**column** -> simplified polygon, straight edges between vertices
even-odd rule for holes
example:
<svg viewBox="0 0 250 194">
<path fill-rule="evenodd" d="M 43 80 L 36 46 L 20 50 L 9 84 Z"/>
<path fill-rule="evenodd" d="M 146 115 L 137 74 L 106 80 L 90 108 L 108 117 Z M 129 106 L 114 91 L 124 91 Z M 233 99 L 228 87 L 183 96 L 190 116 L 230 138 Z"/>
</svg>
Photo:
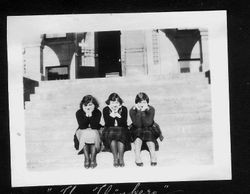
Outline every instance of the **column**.
<svg viewBox="0 0 250 194">
<path fill-rule="evenodd" d="M 208 42 L 208 31 L 204 29 L 202 29 L 200 30 L 201 38 L 201 48 L 202 54 L 201 52 L 202 56 L 202 71 L 205 72 L 209 71 L 210 70 L 209 63 Z"/>
<path fill-rule="evenodd" d="M 125 52 L 126 42 L 126 32 L 125 34 L 122 30 L 121 33 L 120 39 L 121 53 L 121 64 L 122 72 L 122 76 L 126 76 L 126 56 Z"/>
<path fill-rule="evenodd" d="M 70 77 L 69 75 L 70 79 L 71 80 L 75 80 L 76 78 L 76 69 L 75 71 L 76 63 L 76 59 L 75 61 L 76 57 L 76 54 L 74 53 L 71 61 L 70 68 Z"/>
</svg>

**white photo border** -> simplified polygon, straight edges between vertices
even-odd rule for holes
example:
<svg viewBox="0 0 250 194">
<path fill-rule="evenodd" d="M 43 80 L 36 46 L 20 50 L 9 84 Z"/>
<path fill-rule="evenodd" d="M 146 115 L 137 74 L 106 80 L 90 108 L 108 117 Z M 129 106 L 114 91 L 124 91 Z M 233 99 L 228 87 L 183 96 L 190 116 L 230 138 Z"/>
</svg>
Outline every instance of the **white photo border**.
<svg viewBox="0 0 250 194">
<path fill-rule="evenodd" d="M 231 180 L 231 175 L 230 125 L 229 104 L 228 52 L 227 37 L 227 11 L 220 11 L 169 12 L 149 13 L 95 14 L 53 15 L 25 16 L 7 16 L 8 69 L 9 108 L 10 128 L 11 162 L 11 178 L 13 187 L 28 186 L 60 185 L 79 184 L 120 183 L 145 182 L 195 181 L 204 180 Z M 161 29 L 166 29 L 169 28 L 201 28 L 208 29 L 209 35 L 208 51 L 209 55 L 211 78 L 212 123 L 213 143 L 213 159 L 214 161 L 212 165 L 190 166 L 178 166 L 147 168 L 116 169 L 116 173 L 112 176 L 109 169 L 93 170 L 89 171 L 71 170 L 40 172 L 34 172 L 30 171 L 26 168 L 25 151 L 25 139 L 23 97 L 23 80 L 22 47 L 23 43 L 29 42 L 32 38 L 39 38 L 41 34 L 49 33 L 80 32 L 122 30 Z"/>
</svg>

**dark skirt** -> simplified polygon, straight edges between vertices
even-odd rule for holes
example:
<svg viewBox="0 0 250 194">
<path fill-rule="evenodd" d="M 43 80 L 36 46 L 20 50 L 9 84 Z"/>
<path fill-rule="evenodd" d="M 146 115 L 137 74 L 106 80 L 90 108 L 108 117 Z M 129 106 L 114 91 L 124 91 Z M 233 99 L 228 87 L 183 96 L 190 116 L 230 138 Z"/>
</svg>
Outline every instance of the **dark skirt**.
<svg viewBox="0 0 250 194">
<path fill-rule="evenodd" d="M 129 134 L 130 135 L 127 127 L 105 127 L 102 133 L 102 139 L 105 149 L 102 151 L 111 151 L 110 146 L 110 145 L 113 140 L 122 142 L 123 143 L 125 147 L 124 151 L 132 150 L 131 149 L 131 145 L 130 138 Z"/>
<path fill-rule="evenodd" d="M 159 149 L 159 144 L 157 140 L 157 138 L 159 138 L 161 132 L 158 124 L 154 123 L 152 126 L 146 127 L 138 128 L 133 125 L 130 126 L 131 141 L 133 142 L 137 139 L 135 138 L 140 138 L 142 141 L 142 145 L 141 150 L 145 150 L 149 151 L 146 142 L 150 141 L 154 143 L 155 145 L 155 150 L 158 151 Z"/>
</svg>

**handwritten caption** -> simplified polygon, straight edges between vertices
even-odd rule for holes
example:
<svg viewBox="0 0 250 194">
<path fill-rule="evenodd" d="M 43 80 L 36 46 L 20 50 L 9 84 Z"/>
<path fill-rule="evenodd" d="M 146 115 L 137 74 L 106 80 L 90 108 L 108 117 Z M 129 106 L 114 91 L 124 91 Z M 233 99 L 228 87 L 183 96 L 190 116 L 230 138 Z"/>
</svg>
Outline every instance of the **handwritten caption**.
<svg viewBox="0 0 250 194">
<path fill-rule="evenodd" d="M 141 184 L 139 183 L 137 183 L 133 188 L 132 190 L 127 192 L 123 191 L 120 190 L 113 185 L 111 184 L 104 184 L 100 186 L 96 186 L 92 191 L 93 194 L 157 194 L 160 192 L 158 191 L 149 189 L 151 188 L 143 189 L 141 188 Z M 51 187 L 50 186 L 47 190 L 47 193 L 51 193 L 66 194 L 72 194 L 81 192 L 84 193 L 84 191 L 80 191 L 77 186 L 75 186 L 71 185 L 63 188 L 58 191 L 57 191 Z M 159 193 L 172 194 L 184 193 L 184 191 L 182 190 L 176 190 L 170 191 L 170 187 L 169 185 L 165 185 L 159 189 L 163 189 L 164 190 Z"/>
</svg>

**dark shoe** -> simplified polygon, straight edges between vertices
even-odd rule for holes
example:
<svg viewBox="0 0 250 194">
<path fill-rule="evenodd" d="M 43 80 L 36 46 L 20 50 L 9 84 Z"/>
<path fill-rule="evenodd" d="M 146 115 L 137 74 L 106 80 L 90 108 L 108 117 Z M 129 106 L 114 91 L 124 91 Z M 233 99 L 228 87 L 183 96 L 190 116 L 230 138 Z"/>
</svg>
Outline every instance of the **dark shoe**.
<svg viewBox="0 0 250 194">
<path fill-rule="evenodd" d="M 157 162 L 151 162 L 151 166 L 156 166 L 157 164 Z"/>
<path fill-rule="evenodd" d="M 78 155 L 83 154 L 84 154 L 84 150 L 82 148 L 78 153 Z"/>
<path fill-rule="evenodd" d="M 90 166 L 90 162 L 89 159 L 85 158 L 84 159 L 84 166 L 87 170 Z"/>
<path fill-rule="evenodd" d="M 95 162 L 91 162 L 90 165 L 91 168 L 95 168 L 97 165 L 97 163 Z"/>
<path fill-rule="evenodd" d="M 84 166 L 87 170 L 90 166 L 89 162 L 84 162 Z"/>
<path fill-rule="evenodd" d="M 138 163 L 136 162 L 135 162 L 137 166 L 142 167 L 143 166 L 143 162 Z"/>
<path fill-rule="evenodd" d="M 124 162 L 120 162 L 119 165 L 120 167 L 124 167 L 125 165 L 125 163 Z"/>
<path fill-rule="evenodd" d="M 125 166 L 124 159 L 123 158 L 119 158 L 118 161 L 119 161 L 119 165 L 120 167 L 124 167 Z"/>
<path fill-rule="evenodd" d="M 113 166 L 115 167 L 119 167 L 119 161 L 117 160 L 118 161 L 114 161 Z"/>
<path fill-rule="evenodd" d="M 77 151 L 79 148 L 79 141 L 75 133 L 73 140 L 74 138 L 74 146 Z"/>
</svg>

